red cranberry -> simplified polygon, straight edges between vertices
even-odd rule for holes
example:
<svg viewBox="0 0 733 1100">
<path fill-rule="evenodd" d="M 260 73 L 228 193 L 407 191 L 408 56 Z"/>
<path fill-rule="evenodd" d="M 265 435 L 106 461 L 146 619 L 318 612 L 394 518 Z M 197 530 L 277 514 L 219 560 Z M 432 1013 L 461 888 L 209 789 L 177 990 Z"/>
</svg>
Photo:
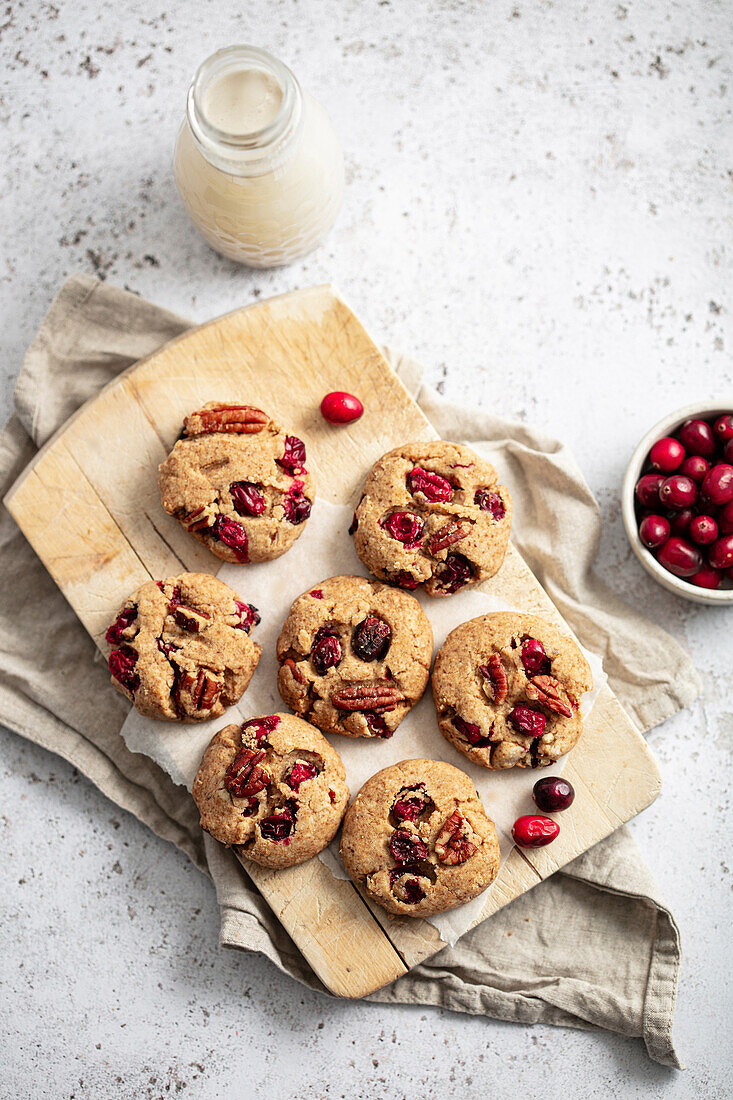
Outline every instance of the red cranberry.
<svg viewBox="0 0 733 1100">
<path fill-rule="evenodd" d="M 733 414 L 726 414 L 721 416 L 714 422 L 712 431 L 714 436 L 719 443 L 728 441 L 733 438 Z"/>
<path fill-rule="evenodd" d="M 219 540 L 234 551 L 235 555 L 240 562 L 247 563 L 249 559 L 247 534 L 241 524 L 234 520 L 218 514 L 212 529 L 215 538 Z"/>
<path fill-rule="evenodd" d="M 478 505 L 480 509 L 489 512 L 492 516 L 494 520 L 499 521 L 504 517 L 506 510 L 503 502 L 499 494 L 488 489 L 484 488 L 476 490 L 474 497 L 474 503 Z"/>
<path fill-rule="evenodd" d="M 442 591 L 453 594 L 470 581 L 473 572 L 471 565 L 463 555 L 456 553 L 448 554 L 442 568 L 436 574 L 441 584 Z"/>
<path fill-rule="evenodd" d="M 467 722 L 459 716 L 455 716 L 452 720 L 453 725 L 459 733 L 468 743 L 474 747 L 486 747 L 490 742 L 490 738 L 482 735 L 480 728 L 477 724 Z"/>
<path fill-rule="evenodd" d="M 401 902 L 412 904 L 417 904 L 426 897 L 418 878 L 405 876 L 412 873 L 409 868 L 398 868 L 393 869 L 390 873 L 390 887 Z"/>
<path fill-rule="evenodd" d="M 399 821 L 414 821 L 423 813 L 430 801 L 425 790 L 425 783 L 419 783 L 411 787 L 405 788 L 399 792 L 402 797 L 398 797 L 392 808 L 393 815 Z"/>
<path fill-rule="evenodd" d="M 380 525 L 396 540 L 404 544 L 406 549 L 413 549 L 421 545 L 424 529 L 424 524 L 420 517 L 410 512 L 394 512 L 385 519 L 380 521 Z"/>
<path fill-rule="evenodd" d="M 522 641 L 521 650 L 521 660 L 525 671 L 530 678 L 542 672 L 549 671 L 550 662 L 547 658 L 545 649 L 541 642 L 533 638 L 527 638 Z"/>
<path fill-rule="evenodd" d="M 546 718 L 544 714 L 523 704 L 517 704 L 508 716 L 508 720 L 518 733 L 535 738 L 543 734 L 546 724 Z"/>
<path fill-rule="evenodd" d="M 119 614 L 114 622 L 108 629 L 105 636 L 106 640 L 109 645 L 119 645 L 122 640 L 123 632 L 137 619 L 137 607 L 124 608 Z"/>
<path fill-rule="evenodd" d="M 234 508 L 237 513 L 244 516 L 259 516 L 265 511 L 266 503 L 265 499 L 254 484 L 244 481 L 231 483 L 230 488 Z"/>
<path fill-rule="evenodd" d="M 320 407 L 322 415 L 329 423 L 338 424 L 344 424 L 354 422 L 362 416 L 364 410 L 361 401 L 353 395 L 343 391 L 334 391 L 327 394 L 323 399 Z"/>
<path fill-rule="evenodd" d="M 242 734 L 249 730 L 253 730 L 255 737 L 258 739 L 265 737 L 277 727 L 281 721 L 279 716 L 275 715 L 270 715 L 253 718 L 242 723 L 241 728 Z"/>
<path fill-rule="evenodd" d="M 665 479 L 664 476 L 658 473 L 650 473 L 642 476 L 637 483 L 635 490 L 637 499 L 642 506 L 646 508 L 653 508 L 659 506 L 659 490 Z"/>
<path fill-rule="evenodd" d="M 711 468 L 703 481 L 701 490 L 703 498 L 716 506 L 724 505 L 733 499 L 733 465 L 725 463 L 719 463 Z"/>
<path fill-rule="evenodd" d="M 261 617 L 256 607 L 239 600 L 235 600 L 237 611 L 240 617 L 240 621 L 236 628 L 242 629 L 248 634 L 252 628 L 260 623 Z"/>
<path fill-rule="evenodd" d="M 315 764 L 297 761 L 292 767 L 285 780 L 288 785 L 297 793 L 301 784 L 313 778 L 318 774 L 318 770 Z"/>
<path fill-rule="evenodd" d="M 260 832 L 263 839 L 278 842 L 286 841 L 294 831 L 297 812 L 297 803 L 288 803 L 279 811 L 262 820 L 260 824 Z"/>
<path fill-rule="evenodd" d="M 321 589 L 315 589 L 310 591 L 309 595 L 313 598 L 319 599 L 323 599 L 323 593 Z"/>
<path fill-rule="evenodd" d="M 412 576 L 408 571 L 399 571 L 390 579 L 402 589 L 413 591 L 419 586 L 420 581 Z"/>
<path fill-rule="evenodd" d="M 352 644 L 354 651 L 359 658 L 364 661 L 381 660 L 386 656 L 391 641 L 392 631 L 388 624 L 374 616 L 369 616 L 355 627 Z"/>
<path fill-rule="evenodd" d="M 127 645 L 119 649 L 113 650 L 108 659 L 108 665 L 111 676 L 134 694 L 140 684 L 139 675 L 134 671 L 138 656 L 137 651 Z"/>
<path fill-rule="evenodd" d="M 397 829 L 392 835 L 389 845 L 392 856 L 397 863 L 414 863 L 427 858 L 428 850 L 424 842 L 418 837 L 405 829 Z"/>
<path fill-rule="evenodd" d="M 718 525 L 714 519 L 707 515 L 701 515 L 693 518 L 688 529 L 688 534 L 692 541 L 699 545 L 707 545 L 715 541 L 718 536 Z"/>
<path fill-rule="evenodd" d="M 311 653 L 313 663 L 319 675 L 324 675 L 332 667 L 336 666 L 342 660 L 342 649 L 340 641 L 337 635 L 334 631 L 324 627 L 319 629 L 315 637 Z"/>
<path fill-rule="evenodd" d="M 674 535 L 663 545 L 658 555 L 658 561 L 667 570 L 679 577 L 688 577 L 699 571 L 703 563 L 702 555 L 699 549 L 695 547 L 690 543 Z"/>
<path fill-rule="evenodd" d="M 733 564 L 733 535 L 727 535 L 718 539 L 712 546 L 708 554 L 708 559 L 709 563 L 713 568 L 723 570 L 730 568 Z"/>
<path fill-rule="evenodd" d="M 725 462 L 729 464 L 733 464 L 733 438 L 729 438 L 724 444 L 722 452 L 722 456 Z"/>
<path fill-rule="evenodd" d="M 703 588 L 714 589 L 719 586 L 724 576 L 723 572 L 706 565 L 696 573 L 688 579 L 690 583 Z"/>
<path fill-rule="evenodd" d="M 721 535 L 726 535 L 733 534 L 733 501 L 730 501 L 721 508 L 718 514 L 717 519 L 718 524 Z"/>
<path fill-rule="evenodd" d="M 292 487 L 283 498 L 283 506 L 286 518 L 292 525 L 299 525 L 308 519 L 311 513 L 312 503 L 302 492 L 302 482 L 295 482 Z"/>
<path fill-rule="evenodd" d="M 696 500 L 698 492 L 696 484 L 691 478 L 676 473 L 665 480 L 659 490 L 660 501 L 669 508 L 676 509 L 682 509 L 691 506 Z"/>
<path fill-rule="evenodd" d="M 565 779 L 558 777 L 548 776 L 537 781 L 533 788 L 532 796 L 538 808 L 546 813 L 560 812 L 568 808 L 574 802 L 575 792 L 573 786 Z"/>
<path fill-rule="evenodd" d="M 646 547 L 652 550 L 657 549 L 663 545 L 671 535 L 670 522 L 661 516 L 652 514 L 645 517 L 642 521 L 639 527 L 639 532 L 641 540 Z"/>
<path fill-rule="evenodd" d="M 439 474 L 418 467 L 414 467 L 407 475 L 407 486 L 412 494 L 419 492 L 430 502 L 447 502 L 452 498 L 454 490 L 450 482 Z"/>
<path fill-rule="evenodd" d="M 707 459 L 699 455 L 691 455 L 684 460 L 679 468 L 679 474 L 684 475 L 690 478 L 697 484 L 701 483 L 710 468 L 710 464 Z"/>
<path fill-rule="evenodd" d="M 680 536 L 685 535 L 694 516 L 694 512 L 690 509 L 684 509 L 680 511 L 670 510 L 666 514 L 671 526 L 672 534 Z"/>
<path fill-rule="evenodd" d="M 692 419 L 685 422 L 679 432 L 680 441 L 689 455 L 709 458 L 714 454 L 715 442 L 709 423 L 699 419 Z"/>
<path fill-rule="evenodd" d="M 685 449 L 677 439 L 668 436 L 657 441 L 652 447 L 649 454 L 650 463 L 658 471 L 668 474 L 673 472 L 679 467 L 685 456 Z"/>
<path fill-rule="evenodd" d="M 516 844 L 521 847 L 532 848 L 546 846 L 556 839 L 560 831 L 559 826 L 556 822 L 549 818 L 537 815 L 524 815 L 517 819 L 512 828 L 512 836 Z"/>
<path fill-rule="evenodd" d="M 303 472 L 306 459 L 306 451 L 305 444 L 297 437 L 288 435 L 285 440 L 283 456 L 275 461 L 285 470 L 292 475 Z"/>
<path fill-rule="evenodd" d="M 383 716 L 371 711 L 364 711 L 363 714 L 367 727 L 372 735 L 384 739 L 388 739 L 392 737 L 394 731 L 389 728 Z"/>
</svg>

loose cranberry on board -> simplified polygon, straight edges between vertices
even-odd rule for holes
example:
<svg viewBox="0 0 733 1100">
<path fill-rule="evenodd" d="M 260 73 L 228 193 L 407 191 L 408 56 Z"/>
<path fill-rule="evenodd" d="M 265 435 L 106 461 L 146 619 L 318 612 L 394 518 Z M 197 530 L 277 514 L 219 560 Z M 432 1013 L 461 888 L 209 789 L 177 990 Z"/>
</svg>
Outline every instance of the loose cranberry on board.
<svg viewBox="0 0 733 1100">
<path fill-rule="evenodd" d="M 556 839 L 559 834 L 560 828 L 555 820 L 539 815 L 526 815 L 518 817 L 512 828 L 512 836 L 518 847 L 533 848 L 546 846 Z"/>
<path fill-rule="evenodd" d="M 347 424 L 358 420 L 362 415 L 364 410 L 362 402 L 355 396 L 343 391 L 334 391 L 327 394 L 323 399 L 320 407 L 322 415 L 331 424 Z"/>
<path fill-rule="evenodd" d="M 546 813 L 554 813 L 563 811 L 571 805 L 575 797 L 575 792 L 571 783 L 561 777 L 547 776 L 537 781 L 533 787 L 532 796 L 538 808 Z"/>
</svg>

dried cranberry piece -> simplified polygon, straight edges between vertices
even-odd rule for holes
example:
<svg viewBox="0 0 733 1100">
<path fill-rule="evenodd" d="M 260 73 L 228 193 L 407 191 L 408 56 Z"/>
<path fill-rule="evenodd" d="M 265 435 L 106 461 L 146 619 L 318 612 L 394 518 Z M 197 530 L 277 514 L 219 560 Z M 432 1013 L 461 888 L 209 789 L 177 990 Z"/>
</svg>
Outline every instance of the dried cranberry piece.
<svg viewBox="0 0 733 1100">
<path fill-rule="evenodd" d="M 259 807 L 259 801 L 255 798 L 251 798 L 248 802 L 240 811 L 241 817 L 251 817 L 256 813 Z"/>
<path fill-rule="evenodd" d="M 447 502 L 452 498 L 454 489 L 450 482 L 438 474 L 415 466 L 407 475 L 407 485 L 411 493 L 421 492 L 429 502 Z"/>
<path fill-rule="evenodd" d="M 508 720 L 517 732 L 535 738 L 543 734 L 546 724 L 546 718 L 544 714 L 523 704 L 519 704 L 508 714 Z"/>
<path fill-rule="evenodd" d="M 321 589 L 314 589 L 308 594 L 313 598 L 319 599 L 323 599 L 323 593 Z"/>
<path fill-rule="evenodd" d="M 312 502 L 302 493 L 303 482 L 297 480 L 288 492 L 283 498 L 283 506 L 286 518 L 292 525 L 298 525 L 304 522 L 309 518 L 312 508 Z"/>
<path fill-rule="evenodd" d="M 407 590 L 414 590 L 419 586 L 420 581 L 412 576 L 408 571 L 399 571 L 392 576 L 392 581 L 401 588 Z"/>
<path fill-rule="evenodd" d="M 424 783 L 420 783 L 411 787 L 401 790 L 392 808 L 392 812 L 398 821 L 415 821 L 425 809 L 428 803 L 428 798 Z"/>
<path fill-rule="evenodd" d="M 241 481 L 230 484 L 230 492 L 232 496 L 234 509 L 239 514 L 245 516 L 259 516 L 265 511 L 266 505 L 265 499 L 254 484 L 246 481 Z"/>
<path fill-rule="evenodd" d="M 418 837 L 404 829 L 397 829 L 393 833 L 389 843 L 390 852 L 397 863 L 413 863 L 427 858 L 428 850 L 424 842 Z"/>
<path fill-rule="evenodd" d="M 260 832 L 263 839 L 275 842 L 282 842 L 289 843 L 288 839 L 294 831 L 297 814 L 297 802 L 288 802 L 282 809 L 266 818 L 260 824 Z"/>
<path fill-rule="evenodd" d="M 480 727 L 476 724 L 467 722 L 459 716 L 455 716 L 452 720 L 453 724 L 461 736 L 470 744 L 474 747 L 485 747 L 491 743 L 490 737 L 481 734 Z"/>
<path fill-rule="evenodd" d="M 384 718 L 372 711 L 363 711 L 362 714 L 372 735 L 385 739 L 391 738 L 394 732 L 388 727 Z"/>
<path fill-rule="evenodd" d="M 297 437 L 289 435 L 285 438 L 284 447 L 284 452 L 282 457 L 276 460 L 276 463 L 292 475 L 303 470 L 306 459 L 306 450 L 304 442 Z"/>
<path fill-rule="evenodd" d="M 472 568 L 470 563 L 462 554 L 452 553 L 447 556 L 442 568 L 436 573 L 436 577 L 440 580 L 442 589 L 448 593 L 454 593 L 466 584 L 472 577 Z"/>
<path fill-rule="evenodd" d="M 521 656 L 522 664 L 527 675 L 530 678 L 540 673 L 545 673 L 549 671 L 550 667 L 550 662 L 547 657 L 546 652 L 542 643 L 532 637 L 523 639 L 521 649 Z"/>
<path fill-rule="evenodd" d="M 255 735 L 258 739 L 264 737 L 275 729 L 280 722 L 279 716 L 275 715 L 253 718 L 244 722 L 240 727 L 243 733 L 249 729 L 253 729 Z"/>
<path fill-rule="evenodd" d="M 318 774 L 318 769 L 316 765 L 312 763 L 297 761 L 291 769 L 285 780 L 286 783 L 297 793 L 301 784 L 311 779 Z"/>
<path fill-rule="evenodd" d="M 137 618 L 137 607 L 135 606 L 130 608 L 126 608 L 121 611 L 114 622 L 108 629 L 105 636 L 107 643 L 112 646 L 117 645 L 122 641 L 122 636 L 124 632 Z"/>
<path fill-rule="evenodd" d="M 416 873 L 407 868 L 394 868 L 390 873 L 390 887 L 395 893 L 399 900 L 409 904 L 418 904 L 426 895 L 417 877 L 407 877 Z M 394 888 L 399 882 L 398 893 Z"/>
<path fill-rule="evenodd" d="M 236 628 L 242 629 L 247 633 L 261 622 L 261 617 L 256 607 L 239 600 L 235 600 L 235 604 L 240 618 L 240 622 Z"/>
<path fill-rule="evenodd" d="M 180 647 L 170 642 L 165 641 L 161 636 L 156 639 L 158 650 L 167 657 L 172 651 L 177 651 Z"/>
<path fill-rule="evenodd" d="M 216 519 L 212 529 L 214 537 L 232 549 L 240 562 L 245 563 L 249 561 L 247 533 L 239 522 L 219 514 Z"/>
<path fill-rule="evenodd" d="M 311 658 L 318 674 L 323 675 L 332 667 L 336 666 L 342 660 L 342 649 L 340 641 L 336 632 L 326 627 L 322 627 L 317 632 L 311 652 Z"/>
<path fill-rule="evenodd" d="M 500 495 L 486 488 L 477 489 L 474 496 L 474 502 L 482 510 L 489 512 L 495 521 L 499 521 L 506 515 L 506 510 Z"/>
<path fill-rule="evenodd" d="M 414 549 L 420 545 L 424 531 L 424 524 L 421 518 L 413 513 L 401 511 L 393 513 L 384 519 L 380 521 L 380 525 L 388 532 L 390 536 L 404 545 L 406 549 Z"/>
<path fill-rule="evenodd" d="M 138 657 L 137 651 L 127 645 L 119 649 L 113 650 L 108 659 L 108 665 L 111 676 L 115 679 L 133 694 L 140 685 L 140 677 L 135 671 L 135 667 Z"/>
<path fill-rule="evenodd" d="M 366 662 L 384 659 L 390 647 L 392 632 L 388 624 L 375 616 L 369 616 L 355 627 L 352 643 L 354 651 L 359 658 Z"/>
<path fill-rule="evenodd" d="M 234 797 L 252 797 L 267 787 L 270 782 L 269 773 L 259 765 L 265 757 L 264 750 L 255 751 L 245 748 L 240 751 L 227 769 L 224 780 L 224 786 Z"/>
</svg>

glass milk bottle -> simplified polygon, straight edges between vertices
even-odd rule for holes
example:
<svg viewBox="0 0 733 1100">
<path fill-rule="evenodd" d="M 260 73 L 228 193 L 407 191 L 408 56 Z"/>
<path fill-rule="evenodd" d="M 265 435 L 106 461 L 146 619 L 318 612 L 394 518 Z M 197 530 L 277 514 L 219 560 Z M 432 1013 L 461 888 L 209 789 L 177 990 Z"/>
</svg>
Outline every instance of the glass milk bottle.
<svg viewBox="0 0 733 1100">
<path fill-rule="evenodd" d="M 291 70 L 265 51 L 250 46 L 233 46 L 214 53 L 200 67 L 189 90 L 186 117 L 178 135 L 173 159 L 176 184 L 192 223 L 213 248 L 232 259 L 253 267 L 266 267 L 288 263 L 307 254 L 320 243 L 334 224 L 342 203 L 344 184 L 343 156 L 339 140 L 324 109 L 300 87 Z"/>
</svg>

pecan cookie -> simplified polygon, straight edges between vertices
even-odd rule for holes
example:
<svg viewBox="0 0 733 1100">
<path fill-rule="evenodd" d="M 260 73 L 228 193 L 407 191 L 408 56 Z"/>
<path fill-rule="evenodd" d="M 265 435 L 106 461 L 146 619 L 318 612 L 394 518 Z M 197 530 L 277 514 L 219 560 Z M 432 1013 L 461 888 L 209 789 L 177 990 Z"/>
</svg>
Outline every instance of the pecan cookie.
<svg viewBox="0 0 733 1100">
<path fill-rule="evenodd" d="M 108 662 L 114 686 L 132 701 L 139 712 L 149 718 L 193 722 L 219 717 L 226 708 L 239 700 L 249 683 L 260 658 L 261 648 L 249 638 L 249 631 L 261 620 L 256 608 L 240 600 L 230 586 L 207 574 L 186 573 L 161 581 L 150 581 L 143 585 L 124 603 L 106 634 L 106 640 L 111 649 Z"/>
<path fill-rule="evenodd" d="M 383 456 L 369 472 L 352 527 L 357 554 L 369 571 L 381 579 L 411 590 L 422 584 L 430 596 L 446 596 L 493 576 L 500 568 L 506 552 L 511 524 L 512 500 L 506 487 L 499 484 L 494 467 L 468 448 L 452 442 L 435 441 L 404 445 Z"/>
<path fill-rule="evenodd" d="M 261 410 L 248 405 L 225 405 L 211 402 L 184 419 L 183 433 L 159 469 L 159 489 L 164 509 L 219 558 L 231 562 L 259 562 L 274 559 L 285 553 L 302 532 L 304 524 L 310 515 L 315 491 L 312 477 L 305 468 L 306 454 L 304 442 L 281 428 Z"/>
<path fill-rule="evenodd" d="M 335 576 L 318 584 L 294 600 L 276 645 L 279 664 L 278 687 L 283 700 L 295 711 L 325 732 L 355 737 L 391 737 L 400 722 L 422 696 L 427 684 L 433 648 L 432 625 L 413 596 L 359 576 Z"/>
<path fill-rule="evenodd" d="M 227 847 L 235 845 L 244 857 L 269 868 L 282 868 L 301 863 L 324 849 L 332 840 L 342 820 L 349 799 L 344 767 L 338 754 L 316 728 L 292 715 L 274 714 L 250 719 L 241 725 L 228 725 L 213 737 L 204 754 L 192 788 L 193 797 L 200 812 L 202 828 Z"/>
<path fill-rule="evenodd" d="M 577 644 L 540 617 L 511 613 L 493 613 L 469 621 L 452 630 L 436 658 L 433 676 L 433 691 L 440 729 L 446 739 L 475 763 L 490 769 L 549 766 L 574 746 L 583 732 L 579 704 L 581 696 L 593 687 L 591 671 Z"/>
<path fill-rule="evenodd" d="M 374 774 L 362 787 L 344 819 L 340 851 L 348 875 L 374 901 L 393 913 L 419 917 L 431 916 L 467 902 L 485 890 L 496 877 L 500 864 L 500 852 L 494 824 L 487 815 L 469 776 L 447 763 L 424 759 L 403 761 Z"/>
</svg>

